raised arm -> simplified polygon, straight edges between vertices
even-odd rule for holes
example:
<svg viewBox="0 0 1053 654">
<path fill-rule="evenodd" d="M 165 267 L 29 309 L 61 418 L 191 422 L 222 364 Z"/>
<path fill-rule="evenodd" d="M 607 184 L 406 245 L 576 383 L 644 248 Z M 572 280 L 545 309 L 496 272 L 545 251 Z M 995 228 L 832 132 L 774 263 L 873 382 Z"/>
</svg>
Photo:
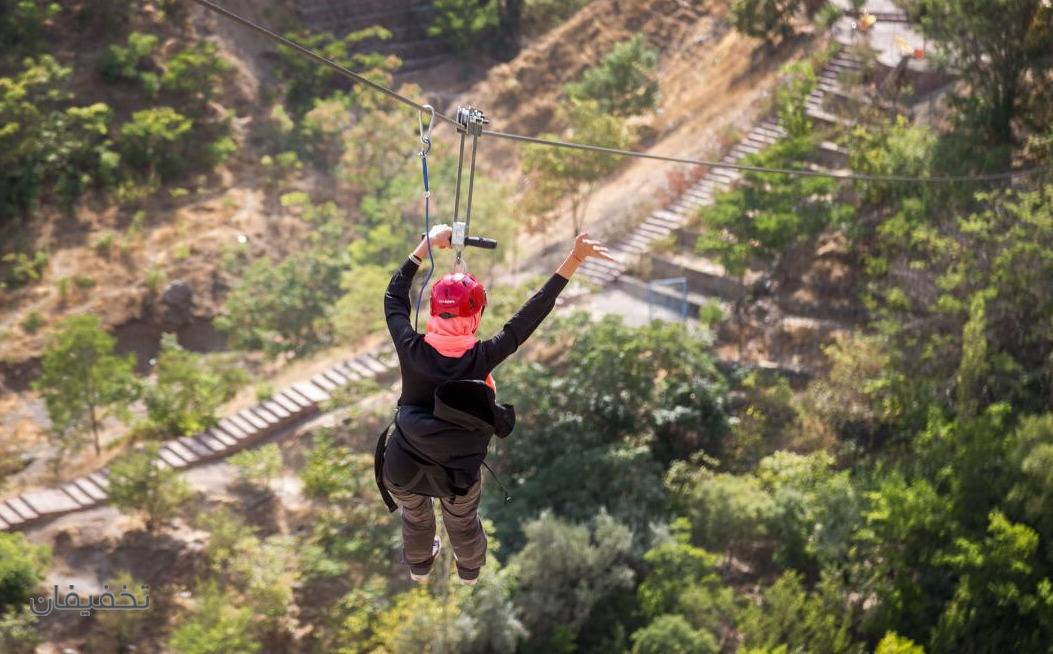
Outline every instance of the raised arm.
<svg viewBox="0 0 1053 654">
<path fill-rule="evenodd" d="M 421 241 L 392 277 L 385 293 L 384 303 L 386 320 L 391 337 L 397 348 L 407 344 L 416 333 L 410 320 L 410 307 L 409 291 L 413 279 L 421 264 L 422 258 L 428 254 L 428 239 L 421 239 Z M 436 225 L 431 230 L 431 243 L 434 248 L 450 248 L 451 227 L 445 225 Z"/>
<path fill-rule="evenodd" d="M 607 248 L 598 241 L 588 239 L 588 233 L 583 233 L 576 238 L 574 247 L 554 273 L 538 292 L 532 296 L 495 336 L 484 342 L 491 367 L 495 367 L 518 349 L 537 328 L 551 311 L 558 296 L 584 260 L 590 256 L 615 261 L 610 255 Z"/>
</svg>

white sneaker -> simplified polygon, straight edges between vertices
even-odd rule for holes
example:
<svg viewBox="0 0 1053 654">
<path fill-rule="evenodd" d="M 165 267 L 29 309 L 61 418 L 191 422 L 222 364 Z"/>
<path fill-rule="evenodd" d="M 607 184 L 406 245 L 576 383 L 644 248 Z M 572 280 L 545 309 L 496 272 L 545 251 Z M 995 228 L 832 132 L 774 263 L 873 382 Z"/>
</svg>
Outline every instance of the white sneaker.
<svg viewBox="0 0 1053 654">
<path fill-rule="evenodd" d="M 419 583 L 425 583 L 428 579 L 435 560 L 441 548 L 441 542 L 437 536 L 434 540 L 431 561 L 426 564 L 410 565 L 410 576 L 413 581 Z"/>
</svg>

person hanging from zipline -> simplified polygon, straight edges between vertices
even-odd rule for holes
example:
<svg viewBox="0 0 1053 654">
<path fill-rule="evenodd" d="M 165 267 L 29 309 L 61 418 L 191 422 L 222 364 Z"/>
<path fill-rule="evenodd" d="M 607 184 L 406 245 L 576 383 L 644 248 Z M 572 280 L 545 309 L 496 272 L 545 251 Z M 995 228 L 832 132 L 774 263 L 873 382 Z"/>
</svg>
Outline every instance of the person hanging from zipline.
<svg viewBox="0 0 1053 654">
<path fill-rule="evenodd" d="M 482 467 L 491 436 L 507 437 L 514 427 L 514 407 L 496 402 L 496 386 L 491 372 L 520 347 L 552 310 L 557 298 L 579 266 L 590 256 L 614 261 L 605 246 L 582 233 L 557 271 L 491 339 L 479 340 L 475 337 L 487 303 L 486 289 L 470 273 L 454 272 L 434 282 L 431 294 L 431 316 L 423 336 L 411 324 L 409 289 L 424 256 L 428 256 L 428 238 L 424 238 L 391 279 L 384 298 L 386 321 L 398 357 L 403 385 L 395 418 L 378 441 L 375 464 L 378 487 L 389 511 L 401 507 L 403 558 L 414 581 L 425 582 L 440 549 L 431 498 L 439 498 L 446 532 L 452 545 L 459 579 L 466 584 L 474 584 L 486 559 L 487 542 L 478 513 Z M 430 231 L 430 244 L 436 248 L 451 248 L 451 227 L 437 224 Z"/>
</svg>

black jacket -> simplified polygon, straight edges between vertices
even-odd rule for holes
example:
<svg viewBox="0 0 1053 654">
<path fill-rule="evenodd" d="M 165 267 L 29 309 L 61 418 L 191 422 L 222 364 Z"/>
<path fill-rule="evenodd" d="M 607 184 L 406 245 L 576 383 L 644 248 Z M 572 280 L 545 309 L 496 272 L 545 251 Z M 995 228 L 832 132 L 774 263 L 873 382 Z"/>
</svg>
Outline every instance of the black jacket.
<svg viewBox="0 0 1053 654">
<path fill-rule="evenodd" d="M 375 470 L 378 486 L 390 510 L 397 508 L 384 486 L 384 479 L 400 490 L 435 497 L 451 497 L 465 494 L 478 480 L 491 436 L 505 437 L 512 432 L 515 419 L 514 407 L 497 403 L 494 391 L 483 381 L 499 363 L 516 351 L 548 315 L 568 280 L 554 274 L 492 338 L 479 342 L 461 357 L 444 357 L 424 341 L 424 337 L 413 329 L 410 319 L 409 287 L 420 264 L 409 258 L 391 279 L 385 297 L 385 310 L 388 327 L 398 355 L 402 377 L 402 391 L 395 420 L 381 435 L 376 448 Z"/>
<path fill-rule="evenodd" d="M 460 357 L 448 357 L 441 354 L 425 342 L 424 335 L 417 333 L 411 321 L 409 292 L 412 281 L 420 265 L 411 259 L 407 259 L 391 279 L 384 300 L 386 322 L 398 357 L 402 380 L 402 388 L 398 406 L 410 405 L 431 408 L 436 388 L 440 383 L 455 379 L 482 380 L 522 345 L 551 311 L 568 280 L 558 275 L 553 275 L 493 337 L 479 342 Z"/>
<path fill-rule="evenodd" d="M 511 433 L 515 420 L 514 406 L 496 403 L 494 392 L 483 382 L 476 380 L 454 380 L 440 384 L 435 393 L 433 411 L 411 406 L 401 406 L 392 425 L 394 429 L 386 443 L 378 443 L 376 470 L 382 495 L 388 501 L 383 479 L 396 488 L 407 492 L 436 497 L 451 497 L 464 495 L 479 479 L 480 470 L 492 435 L 504 437 Z M 385 430 L 382 441 L 390 430 Z"/>
</svg>

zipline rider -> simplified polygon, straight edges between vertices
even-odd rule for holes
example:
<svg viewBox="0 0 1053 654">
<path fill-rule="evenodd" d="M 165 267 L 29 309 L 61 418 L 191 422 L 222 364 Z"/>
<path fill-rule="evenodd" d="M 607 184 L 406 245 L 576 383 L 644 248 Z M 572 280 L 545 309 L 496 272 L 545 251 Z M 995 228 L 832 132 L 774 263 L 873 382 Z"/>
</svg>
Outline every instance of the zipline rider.
<svg viewBox="0 0 1053 654">
<path fill-rule="evenodd" d="M 585 258 L 595 257 L 614 261 L 606 247 L 582 234 L 577 237 L 572 251 L 551 277 L 492 338 L 481 341 L 475 337 L 487 302 L 485 288 L 470 273 L 458 272 L 445 275 L 433 284 L 426 335 L 418 334 L 410 320 L 410 285 L 428 251 L 428 238 L 424 238 L 391 279 L 384 298 L 387 325 L 398 356 L 403 385 L 394 422 L 380 437 L 376 454 L 377 482 L 389 510 L 402 506 L 403 562 L 409 566 L 413 581 L 426 581 L 439 549 L 431 498 L 440 498 L 443 520 L 454 553 L 458 575 L 463 583 L 474 584 L 485 561 L 487 542 L 478 514 L 481 480 L 480 472 L 491 436 L 508 437 L 516 420 L 512 405 L 497 403 L 492 371 L 527 340 L 554 307 L 557 297 Z M 430 231 L 430 242 L 436 248 L 451 248 L 451 227 L 437 224 Z"/>
</svg>

